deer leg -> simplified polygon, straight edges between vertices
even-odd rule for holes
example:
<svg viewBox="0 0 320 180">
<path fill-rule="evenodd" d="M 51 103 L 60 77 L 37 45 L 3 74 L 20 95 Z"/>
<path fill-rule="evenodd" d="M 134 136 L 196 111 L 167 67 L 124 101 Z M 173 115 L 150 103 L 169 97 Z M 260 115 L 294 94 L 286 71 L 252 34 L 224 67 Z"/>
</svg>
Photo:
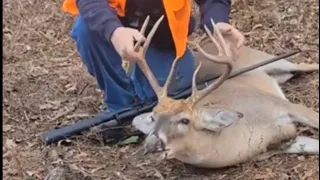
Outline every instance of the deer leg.
<svg viewBox="0 0 320 180">
<path fill-rule="evenodd" d="M 294 154 L 319 154 L 319 140 L 304 136 L 297 136 L 293 142 L 285 149 L 284 149 L 283 153 Z"/>
<path fill-rule="evenodd" d="M 294 125 L 291 123 L 297 122 L 295 123 L 300 123 L 319 129 L 319 118 L 318 113 L 312 110 L 300 105 L 295 104 L 291 104 L 291 111 L 293 112 L 284 112 L 280 113 L 277 124 L 283 127 L 283 133 L 285 133 L 286 137 L 288 137 L 292 136 L 295 131 L 292 125 Z M 292 153 L 319 154 L 319 140 L 303 136 L 296 136 L 293 142 L 285 143 L 280 147 L 282 153 Z"/>
<path fill-rule="evenodd" d="M 288 101 L 288 100 L 285 95 L 282 89 L 279 85 L 279 83 L 277 79 L 272 79 L 272 83 L 271 84 L 273 85 L 273 89 L 276 91 L 278 96 L 283 99 L 287 101 Z"/>
<path fill-rule="evenodd" d="M 296 71 L 299 72 L 308 72 L 319 71 L 319 64 L 313 63 L 314 64 L 301 63 L 299 64 L 294 64 L 296 67 Z"/>
<path fill-rule="evenodd" d="M 312 154 L 316 155 L 319 154 L 319 140 L 304 136 L 297 136 L 294 140 L 288 143 L 283 143 L 285 144 L 280 145 L 279 149 L 275 150 L 268 151 L 254 158 L 254 161 L 264 161 L 276 155 L 281 154 Z"/>
<path fill-rule="evenodd" d="M 298 104 L 291 104 L 291 105 L 293 108 L 288 114 L 292 122 L 299 123 L 312 127 L 316 129 L 319 129 L 319 115 L 317 112 Z"/>
<path fill-rule="evenodd" d="M 298 123 L 317 129 L 319 129 L 319 114 L 311 109 L 310 109 L 298 104 L 294 104 L 290 103 L 288 108 L 287 110 L 289 111 L 285 111 L 279 112 L 279 115 L 277 121 L 277 125 L 282 126 L 286 125 L 286 126 L 290 127 L 287 125 L 294 125 L 294 123 Z"/>
<path fill-rule="evenodd" d="M 315 63 L 313 64 L 300 63 L 300 64 L 293 63 L 285 59 L 283 59 L 265 66 L 262 68 L 269 74 L 279 74 L 288 73 L 303 72 L 307 72 L 318 71 L 319 69 L 319 65 Z"/>
<path fill-rule="evenodd" d="M 287 73 L 283 74 L 276 74 L 271 76 L 277 81 L 277 84 L 282 84 L 286 82 L 291 79 L 294 75 L 295 74 L 290 73 Z"/>
</svg>

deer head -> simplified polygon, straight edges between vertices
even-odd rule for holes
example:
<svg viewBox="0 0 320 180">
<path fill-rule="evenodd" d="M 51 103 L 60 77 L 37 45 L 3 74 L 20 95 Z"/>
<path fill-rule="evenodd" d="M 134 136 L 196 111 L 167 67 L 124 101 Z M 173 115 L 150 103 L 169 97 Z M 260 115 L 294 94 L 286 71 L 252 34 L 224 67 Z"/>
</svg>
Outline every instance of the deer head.
<svg viewBox="0 0 320 180">
<path fill-rule="evenodd" d="M 210 39 L 216 46 L 218 50 L 218 55 L 207 54 L 198 44 L 197 49 L 209 60 L 216 63 L 226 65 L 225 72 L 214 82 L 202 90 L 198 90 L 196 86 L 196 77 L 201 67 L 201 61 L 194 73 L 192 81 L 192 94 L 188 99 L 176 100 L 168 96 L 167 89 L 170 84 L 177 61 L 179 61 L 179 56 L 174 60 L 166 82 L 162 88 L 159 84 L 146 62 L 145 55 L 147 49 L 156 30 L 164 17 L 163 15 L 155 24 L 147 37 L 143 47 L 140 47 L 142 42 L 138 42 L 135 46 L 136 50 L 141 54 L 141 58 L 136 62 L 145 75 L 158 98 L 158 104 L 153 110 L 152 120 L 155 123 L 151 135 L 158 135 L 165 145 L 168 146 L 171 151 L 179 151 L 177 146 L 181 146 L 180 150 L 187 147 L 185 141 L 196 133 L 202 131 L 207 131 L 215 133 L 237 121 L 242 118 L 242 114 L 222 107 L 215 106 L 205 107 L 206 106 L 196 107 L 197 103 L 199 102 L 210 93 L 219 87 L 228 77 L 232 69 L 233 58 L 229 46 L 224 40 L 220 32 L 216 27 L 214 22 L 211 20 L 214 30 L 214 34 L 212 34 L 206 26 L 205 29 Z M 141 33 L 144 33 L 145 28 L 149 20 L 149 17 L 147 17 L 141 30 Z"/>
</svg>

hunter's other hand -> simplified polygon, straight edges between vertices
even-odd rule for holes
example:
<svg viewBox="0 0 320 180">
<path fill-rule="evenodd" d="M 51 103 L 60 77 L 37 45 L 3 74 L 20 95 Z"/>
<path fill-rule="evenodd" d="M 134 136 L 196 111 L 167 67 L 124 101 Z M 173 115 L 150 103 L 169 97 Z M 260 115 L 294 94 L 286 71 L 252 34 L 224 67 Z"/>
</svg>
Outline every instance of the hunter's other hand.
<svg viewBox="0 0 320 180">
<path fill-rule="evenodd" d="M 138 53 L 134 51 L 134 40 L 139 41 L 143 41 L 146 39 L 145 38 L 138 30 L 131 28 L 123 27 L 119 27 L 115 29 L 110 39 L 115 49 L 122 58 L 124 60 L 130 61 L 134 60 L 138 60 L 140 57 Z"/>
<path fill-rule="evenodd" d="M 241 32 L 231 25 L 226 23 L 224 23 L 220 22 L 216 24 L 216 26 L 220 31 L 226 42 L 230 44 L 230 47 L 234 57 L 237 58 L 239 54 L 240 48 L 243 46 L 245 38 Z"/>
</svg>

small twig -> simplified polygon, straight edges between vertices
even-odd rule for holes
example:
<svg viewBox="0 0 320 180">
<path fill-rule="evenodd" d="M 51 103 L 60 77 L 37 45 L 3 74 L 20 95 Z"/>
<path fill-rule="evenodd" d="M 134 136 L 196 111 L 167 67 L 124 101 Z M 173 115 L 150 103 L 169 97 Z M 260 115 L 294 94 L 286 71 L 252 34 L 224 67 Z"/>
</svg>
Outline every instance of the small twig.
<svg viewBox="0 0 320 180">
<path fill-rule="evenodd" d="M 275 38 L 277 38 L 277 40 L 280 40 L 280 37 L 271 29 L 269 29 L 269 32 L 274 35 Z"/>
<path fill-rule="evenodd" d="M 75 110 L 75 107 L 73 107 L 69 109 L 58 114 L 54 117 L 49 120 L 49 122 L 51 122 L 55 121 L 63 116 L 64 116 L 71 112 Z"/>
<path fill-rule="evenodd" d="M 68 36 L 67 35 L 67 39 L 66 37 L 63 41 L 57 41 L 57 42 L 53 44 L 55 46 L 61 44 L 59 45 L 64 44 L 68 41 L 72 39 Z"/>
<path fill-rule="evenodd" d="M 93 116 L 87 113 L 80 113 L 78 114 L 74 114 L 66 116 L 67 119 L 78 118 L 86 118 L 91 116 Z"/>
<path fill-rule="evenodd" d="M 29 121 L 30 123 L 30 118 L 28 116 L 26 111 L 24 109 L 23 111 L 24 115 L 28 123 Z"/>
<path fill-rule="evenodd" d="M 78 91 L 77 95 L 81 95 L 86 88 L 87 87 L 89 86 L 89 83 L 87 83 Z"/>
<path fill-rule="evenodd" d="M 154 177 L 155 176 L 161 179 L 162 180 L 164 180 L 165 179 L 163 175 L 160 173 L 160 171 L 155 168 L 150 168 L 155 171 Z"/>
<path fill-rule="evenodd" d="M 73 51 L 73 52 L 68 55 L 69 56 L 58 58 L 51 58 L 51 60 L 56 61 L 65 61 L 69 59 L 74 55 L 78 52 L 77 51 Z"/>
<path fill-rule="evenodd" d="M 144 151 L 144 147 L 140 147 L 140 148 L 131 154 L 131 156 L 134 156 L 139 153 Z"/>
</svg>

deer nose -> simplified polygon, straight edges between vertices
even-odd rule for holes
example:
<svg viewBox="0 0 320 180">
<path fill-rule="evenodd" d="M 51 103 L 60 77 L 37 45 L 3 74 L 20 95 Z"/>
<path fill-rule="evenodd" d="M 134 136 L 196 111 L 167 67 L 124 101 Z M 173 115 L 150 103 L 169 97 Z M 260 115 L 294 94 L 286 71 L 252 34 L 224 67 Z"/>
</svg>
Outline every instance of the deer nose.
<svg viewBox="0 0 320 180">
<path fill-rule="evenodd" d="M 148 134 L 152 132 L 155 126 L 155 123 L 152 118 L 151 118 L 153 114 L 151 113 L 146 113 L 135 117 L 132 122 L 132 125 L 140 131 L 144 133 L 144 134 Z"/>
<path fill-rule="evenodd" d="M 242 113 L 238 112 L 237 111 L 237 115 L 239 119 L 243 118 L 244 116 Z"/>
</svg>

